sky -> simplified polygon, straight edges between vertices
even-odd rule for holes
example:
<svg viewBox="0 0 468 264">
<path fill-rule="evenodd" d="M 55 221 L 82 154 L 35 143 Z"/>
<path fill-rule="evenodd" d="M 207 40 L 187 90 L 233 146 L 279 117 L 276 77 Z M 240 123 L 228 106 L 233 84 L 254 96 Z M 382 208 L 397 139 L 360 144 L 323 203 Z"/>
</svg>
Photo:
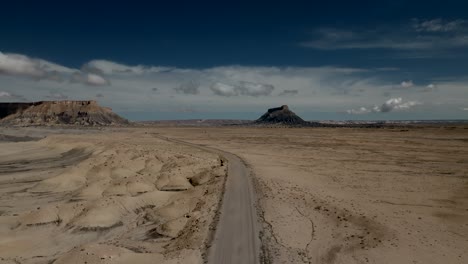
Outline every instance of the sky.
<svg viewBox="0 0 468 264">
<path fill-rule="evenodd" d="M 256 119 L 269 108 L 286 104 L 306 120 L 381 120 L 404 119 L 468 119 L 468 5 L 468 1 L 293 1 L 192 1 L 129 1 L 125 3 L 97 1 L 17 1 L 2 2 L 0 20 L 0 102 L 52 100 L 95 100 L 131 120 L 186 119 Z"/>
</svg>

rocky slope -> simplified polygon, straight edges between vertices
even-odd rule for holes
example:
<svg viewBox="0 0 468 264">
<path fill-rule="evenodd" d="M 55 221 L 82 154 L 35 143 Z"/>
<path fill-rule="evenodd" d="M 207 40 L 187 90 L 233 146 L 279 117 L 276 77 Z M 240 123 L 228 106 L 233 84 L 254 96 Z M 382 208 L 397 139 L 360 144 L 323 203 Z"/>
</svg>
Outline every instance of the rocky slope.
<svg viewBox="0 0 468 264">
<path fill-rule="evenodd" d="M 93 126 L 116 125 L 124 125 L 129 123 L 127 120 L 112 112 L 112 109 L 99 106 L 96 101 L 39 101 L 41 102 L 21 103 L 0 103 L 0 125 L 16 125 L 20 126 L 39 125 L 78 125 Z"/>
<path fill-rule="evenodd" d="M 287 105 L 283 105 L 283 106 L 275 108 L 271 108 L 263 115 L 255 121 L 255 124 L 262 124 L 269 125 L 274 124 L 292 126 L 311 126 L 315 124 L 310 122 L 305 121 L 301 118 L 291 111 Z"/>
</svg>

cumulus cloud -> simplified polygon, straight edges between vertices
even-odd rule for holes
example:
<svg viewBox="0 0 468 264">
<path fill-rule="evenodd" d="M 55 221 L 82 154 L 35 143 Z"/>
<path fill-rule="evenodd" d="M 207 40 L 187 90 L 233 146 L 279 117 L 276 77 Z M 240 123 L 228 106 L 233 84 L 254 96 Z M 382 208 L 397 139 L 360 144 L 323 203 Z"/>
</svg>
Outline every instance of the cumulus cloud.
<svg viewBox="0 0 468 264">
<path fill-rule="evenodd" d="M 194 95 L 199 94 L 199 91 L 200 83 L 196 81 L 192 80 L 190 81 L 182 84 L 174 89 L 177 93 L 182 94 L 187 94 Z"/>
<path fill-rule="evenodd" d="M 35 59 L 32 59 L 26 56 L 18 54 L 5 54 L 0 51 L 0 74 L 26 76 L 26 77 L 37 78 L 39 79 L 45 76 L 46 72 L 41 68 L 40 61 Z"/>
<path fill-rule="evenodd" d="M 51 72 L 54 73 L 65 73 L 70 74 L 77 70 L 61 65 L 48 61 L 41 59 L 37 59 L 37 60 L 39 63 L 41 69 L 49 73 Z"/>
<path fill-rule="evenodd" d="M 36 80 L 46 80 L 58 82 L 62 82 L 64 79 L 64 75 L 73 72 L 73 70 L 69 68 L 44 60 L 31 58 L 27 56 L 19 54 L 14 54 L 4 53 L 0 52 L 0 74 L 5 75 L 20 76 L 30 78 Z"/>
<path fill-rule="evenodd" d="M 243 113 L 261 112 L 269 105 L 278 105 L 279 95 L 287 96 L 290 106 L 305 112 L 335 113 L 341 109 L 350 109 L 348 113 L 355 114 L 390 112 L 412 109 L 418 103 L 414 101 L 404 101 L 397 98 L 420 98 L 425 102 L 432 102 L 427 105 L 428 111 L 438 103 L 445 107 L 438 108 L 450 115 L 449 110 L 456 108 L 458 115 L 465 114 L 458 109 L 467 105 L 465 78 L 450 82 L 433 76 L 430 80 L 443 93 L 421 93 L 422 89 L 431 87 L 429 82 L 424 85 L 412 84 L 414 88 L 403 89 L 400 82 L 408 76 L 395 72 L 388 73 L 373 69 L 358 69 L 327 66 L 323 67 L 275 67 L 229 66 L 206 68 L 175 68 L 163 71 L 143 72 L 139 70 L 111 69 L 95 63 L 90 65 L 104 69 L 99 72 L 90 70 L 86 67 L 71 69 L 55 64 L 41 62 L 38 58 L 39 69 L 49 73 L 56 73 L 63 79 L 64 83 L 54 82 L 49 83 L 39 82 L 32 82 L 26 78 L 0 77 L 0 91 L 27 95 L 29 100 L 40 100 L 50 95 L 49 91 L 65 94 L 72 99 L 85 99 L 89 97 L 99 98 L 97 92 L 106 92 L 106 104 L 117 111 L 125 112 L 138 111 L 149 113 L 163 109 L 174 111 L 174 106 L 190 106 L 203 112 L 237 112 L 241 104 Z M 112 80 L 112 89 L 106 91 L 87 86 L 108 84 Z M 66 82 L 70 79 L 78 84 L 69 86 Z M 182 96 L 178 94 L 197 94 L 197 96 Z M 158 67 L 141 66 L 141 69 L 149 69 Z M 3 95 L 2 100 L 12 101 Z M 373 102 L 383 102 L 374 107 Z M 362 105 L 363 100 L 372 103 Z M 391 97 L 393 101 L 386 102 Z"/>
<path fill-rule="evenodd" d="M 274 86 L 269 84 L 241 81 L 233 85 L 218 82 L 213 84 L 210 88 L 214 94 L 221 96 L 236 96 L 243 95 L 256 97 L 261 96 L 266 96 L 271 94 L 274 89 Z"/>
<path fill-rule="evenodd" d="M 396 110 L 403 110 L 408 109 L 414 106 L 422 104 L 416 101 L 411 101 L 403 102 L 402 98 L 400 97 L 398 98 L 392 98 L 386 101 L 380 108 L 380 112 L 388 112 Z"/>
<path fill-rule="evenodd" d="M 230 85 L 218 82 L 210 86 L 211 91 L 216 95 L 220 96 L 224 96 L 228 97 L 232 96 L 236 96 L 239 94 L 235 86 Z"/>
<path fill-rule="evenodd" d="M 240 94 L 245 95 L 257 97 L 258 96 L 266 96 L 271 94 L 274 89 L 274 86 L 269 84 L 257 83 L 248 82 L 242 81 L 238 87 Z"/>
<path fill-rule="evenodd" d="M 403 88 L 409 88 L 415 85 L 414 84 L 412 81 L 413 80 L 408 80 L 410 81 L 404 81 L 400 83 L 400 86 Z"/>
<path fill-rule="evenodd" d="M 105 78 L 104 77 L 97 74 L 92 73 L 76 72 L 72 74 L 70 81 L 73 83 L 80 83 L 85 84 L 91 86 L 105 86 L 110 85 L 110 81 Z"/>
<path fill-rule="evenodd" d="M 51 62 L 41 59 L 31 58 L 27 56 L 19 54 L 9 54 L 0 52 L 0 74 L 6 75 L 27 77 L 36 80 L 47 80 L 57 82 L 62 82 L 66 79 L 68 79 L 72 82 L 77 82 L 92 86 L 109 85 L 109 81 L 99 74 L 95 73 L 76 70 Z"/>
<path fill-rule="evenodd" d="M 96 74 L 95 74 L 90 73 L 86 74 L 86 84 L 98 86 L 107 85 L 111 84 L 110 83 L 108 80 L 101 76 Z"/>
<path fill-rule="evenodd" d="M 278 95 L 281 96 L 285 96 L 296 95 L 298 94 L 298 90 L 284 90 Z"/>
<path fill-rule="evenodd" d="M 352 109 L 345 111 L 349 114 L 365 114 L 373 112 L 373 113 L 377 113 L 379 112 L 383 113 L 395 111 L 407 110 L 417 105 L 419 105 L 422 103 L 415 101 L 410 101 L 404 102 L 402 98 L 398 97 L 399 98 L 392 98 L 388 100 L 385 102 L 380 106 L 375 105 L 369 108 L 365 107 L 361 107 L 357 109 Z"/>
</svg>

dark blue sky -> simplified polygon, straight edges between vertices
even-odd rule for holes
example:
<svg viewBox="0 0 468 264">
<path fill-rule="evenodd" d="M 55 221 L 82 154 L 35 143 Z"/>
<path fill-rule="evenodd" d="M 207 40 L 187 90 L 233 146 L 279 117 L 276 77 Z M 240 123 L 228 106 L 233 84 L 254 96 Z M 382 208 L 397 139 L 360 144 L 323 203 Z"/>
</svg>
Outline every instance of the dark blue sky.
<svg viewBox="0 0 468 264">
<path fill-rule="evenodd" d="M 358 95 L 368 113 L 370 104 L 379 105 L 390 99 L 403 97 L 401 104 L 407 99 L 429 108 L 414 115 L 399 112 L 397 118 L 430 116 L 427 111 L 436 111 L 441 118 L 463 117 L 467 98 L 459 99 L 468 80 L 468 1 L 277 1 L 157 1 L 129 1 L 125 3 L 97 1 L 18 1 L 5 1 L 1 4 L 0 27 L 0 66 L 0 96 L 3 100 L 88 97 L 95 96 L 122 112 L 154 111 L 117 103 L 126 91 L 130 97 L 138 89 L 139 93 L 157 90 L 169 98 L 176 98 L 186 105 L 181 111 L 170 107 L 160 110 L 159 116 L 175 116 L 174 111 L 189 116 L 210 111 L 205 106 L 219 104 L 218 99 L 226 103 L 250 102 L 245 111 L 254 112 L 279 101 L 298 105 L 302 112 L 314 118 L 321 112 L 325 118 L 348 118 L 343 113 L 351 107 L 358 107 Z M 137 65 L 173 67 L 174 71 L 165 75 L 146 68 L 144 77 Z M 306 99 L 332 103 L 317 110 Z M 45 68 L 37 59 L 52 62 L 66 68 Z M 40 80 L 30 86 L 10 76 Z M 200 86 L 191 90 L 175 89 L 186 86 L 189 81 Z M 440 113 L 443 104 L 454 104 L 452 111 Z M 139 74 L 132 76 L 121 74 L 122 67 L 135 66 L 124 70 Z M 77 83 L 96 87 L 76 89 Z M 27 65 L 18 66 L 24 59 L 15 55 L 26 56 Z M 224 113 L 238 113 L 233 110 L 217 112 L 216 117 Z M 255 83 L 261 86 L 243 85 L 243 81 Z M 240 68 L 218 70 L 219 66 Z M 267 72 L 261 66 L 276 67 Z M 88 73 L 96 73 L 100 76 L 90 77 Z M 439 92 L 429 96 L 428 90 Z M 443 102 L 436 102 L 435 98 L 444 98 Z M 134 99 L 139 107 L 142 99 Z M 403 91 L 397 87 L 412 88 Z M 191 71 L 181 73 L 181 68 Z M 231 86 L 219 86 L 217 82 Z M 149 99 L 154 93 L 143 97 Z"/>
<path fill-rule="evenodd" d="M 182 67 L 206 67 L 237 64 L 241 65 L 306 66 L 334 65 L 358 67 L 365 66 L 380 67 L 403 64 L 409 68 L 416 68 L 422 61 L 391 58 L 392 52 L 377 50 L 361 50 L 327 51 L 304 48 L 297 44 L 310 39 L 315 29 L 323 27 L 331 28 L 366 29 L 379 25 L 402 27 L 412 18 L 431 19 L 435 18 L 458 19 L 468 17 L 468 1 L 396 1 L 277 1 L 244 2 L 234 1 L 150 1 L 128 1 L 124 3 L 112 3 L 104 1 L 6 1 L 2 3 L 2 14 L 0 18 L 0 48 L 5 52 L 13 52 L 41 58 L 69 66 L 78 67 L 87 61 L 99 58 L 130 64 L 164 65 Z M 443 57 L 438 63 L 449 63 Z"/>
</svg>

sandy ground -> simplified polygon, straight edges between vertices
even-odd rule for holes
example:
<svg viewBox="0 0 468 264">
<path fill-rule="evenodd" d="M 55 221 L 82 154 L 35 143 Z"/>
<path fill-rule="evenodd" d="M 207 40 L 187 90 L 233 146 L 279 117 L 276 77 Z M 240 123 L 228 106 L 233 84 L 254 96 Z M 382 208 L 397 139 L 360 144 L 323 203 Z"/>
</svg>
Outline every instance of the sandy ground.
<svg viewBox="0 0 468 264">
<path fill-rule="evenodd" d="M 20 136 L 49 136 L 39 141 L 17 142 L 12 137 L 4 136 L 0 142 L 0 263 L 202 263 L 207 250 L 207 244 L 212 237 L 215 215 L 218 209 L 226 174 L 226 164 L 222 164 L 218 155 L 187 146 L 164 141 L 145 131 L 134 129 L 117 132 L 113 131 L 45 130 L 23 129 L 13 133 Z"/>
<path fill-rule="evenodd" d="M 259 217 L 263 224 L 262 240 L 263 248 L 262 260 L 266 263 L 468 263 L 468 129 L 464 127 L 393 129 L 282 129 L 229 127 L 231 128 L 157 128 L 158 133 L 182 140 L 214 147 L 237 154 L 246 161 L 253 170 L 259 201 Z"/>
<path fill-rule="evenodd" d="M 29 140 L 31 136 L 50 136 L 39 141 L 17 142 L 9 136 L 2 137 L 0 144 L 0 263 L 201 263 L 213 234 L 212 230 L 227 171 L 216 154 L 157 138 L 156 134 L 232 152 L 242 158 L 252 170 L 257 192 L 259 219 L 261 223 L 262 263 L 468 263 L 468 129 L 464 127 L 393 129 L 333 129 L 329 128 L 287 129 L 226 127 L 222 128 L 202 128 L 146 127 L 129 129 L 95 131 L 91 130 L 76 131 L 20 129 L 13 134 Z"/>
</svg>

